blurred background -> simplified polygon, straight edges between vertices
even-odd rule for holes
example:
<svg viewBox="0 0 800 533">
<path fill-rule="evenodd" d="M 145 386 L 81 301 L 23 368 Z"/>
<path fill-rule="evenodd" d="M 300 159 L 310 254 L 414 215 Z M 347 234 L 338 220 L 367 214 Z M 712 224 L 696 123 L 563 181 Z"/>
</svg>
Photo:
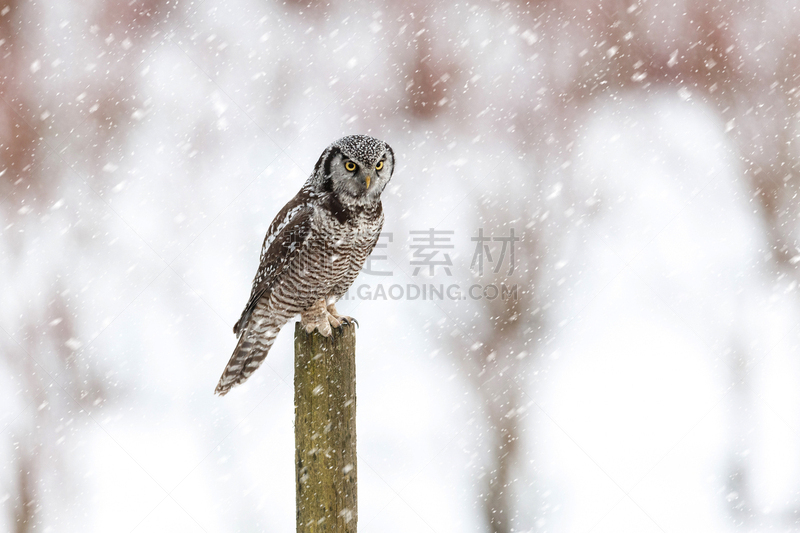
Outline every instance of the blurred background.
<svg viewBox="0 0 800 533">
<path fill-rule="evenodd" d="M 393 2 L 1 0 L 0 22 L 0 530 L 12 532 L 111 531 L 282 532 L 294 530 L 292 327 L 281 333 L 263 368 L 224 399 L 211 394 L 236 342 L 231 329 L 247 299 L 267 225 L 305 180 L 324 147 L 343 135 L 363 132 L 388 141 L 399 165 L 384 195 L 386 245 L 367 272 L 356 281 L 368 297 L 341 302 L 339 309 L 358 318 L 359 527 L 365 532 L 797 531 L 800 527 L 800 339 L 798 303 L 800 15 L 794 1 L 684 1 Z M 456 285 L 463 291 L 474 284 L 516 287 L 516 298 L 379 298 L 378 286 Z M 421 253 L 414 239 L 431 230 L 447 232 L 446 248 Z M 445 262 L 417 270 L 415 263 L 424 254 Z M 503 237 L 518 237 L 501 261 Z"/>
</svg>

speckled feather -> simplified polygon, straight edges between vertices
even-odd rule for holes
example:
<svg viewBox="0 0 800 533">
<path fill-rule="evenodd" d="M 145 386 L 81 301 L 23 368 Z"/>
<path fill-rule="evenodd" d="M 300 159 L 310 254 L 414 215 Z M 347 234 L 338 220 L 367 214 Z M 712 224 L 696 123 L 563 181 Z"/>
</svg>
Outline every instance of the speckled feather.
<svg viewBox="0 0 800 533">
<path fill-rule="evenodd" d="M 356 160 L 365 165 L 374 166 L 385 152 L 387 148 L 386 144 L 371 137 L 360 135 L 354 135 L 342 138 L 334 142 L 332 146 L 337 147 L 351 158 Z"/>
<path fill-rule="evenodd" d="M 393 150 L 382 141 L 364 135 L 354 135 L 337 140 L 323 151 L 312 174 L 295 197 L 284 206 L 270 225 L 263 243 L 259 267 L 254 280 L 250 298 L 233 330 L 239 337 L 236 347 L 220 379 L 215 392 L 223 396 L 234 386 L 243 382 L 261 365 L 283 325 L 322 298 L 332 302 L 338 300 L 350 287 L 377 242 L 384 220 L 380 194 L 391 178 L 395 165 Z M 337 192 L 332 185 L 333 176 L 331 165 L 345 157 L 371 169 L 382 157 L 386 159 L 388 169 L 373 188 L 355 196 Z"/>
</svg>

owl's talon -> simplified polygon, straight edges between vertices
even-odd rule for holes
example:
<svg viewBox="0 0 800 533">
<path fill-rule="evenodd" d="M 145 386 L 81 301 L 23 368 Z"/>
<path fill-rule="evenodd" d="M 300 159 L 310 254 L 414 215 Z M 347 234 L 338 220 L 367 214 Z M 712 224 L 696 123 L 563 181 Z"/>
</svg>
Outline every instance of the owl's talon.
<svg viewBox="0 0 800 533">
<path fill-rule="evenodd" d="M 319 332 L 322 336 L 328 337 L 332 336 L 332 330 L 329 324 L 315 324 L 306 324 L 304 329 L 310 334 L 314 332 L 315 330 Z"/>
<path fill-rule="evenodd" d="M 344 324 L 348 324 L 353 323 L 357 326 L 359 325 L 356 319 L 352 317 L 344 315 L 340 315 L 336 309 L 335 304 L 327 305 L 327 312 L 332 316 L 339 321 Z"/>
<path fill-rule="evenodd" d="M 329 314 L 327 316 L 327 320 L 331 327 L 338 328 L 342 326 L 342 322 L 339 318 L 333 315 Z"/>
<path fill-rule="evenodd" d="M 320 300 L 311 307 L 301 313 L 301 321 L 307 333 L 311 333 L 316 329 L 322 335 L 326 337 L 331 337 L 333 333 L 331 326 L 338 327 L 338 320 L 331 316 L 327 310 L 325 305 L 324 300 Z"/>
<path fill-rule="evenodd" d="M 326 337 L 330 337 L 334 334 L 333 333 L 331 326 L 329 323 L 324 323 L 317 327 L 320 334 Z"/>
</svg>

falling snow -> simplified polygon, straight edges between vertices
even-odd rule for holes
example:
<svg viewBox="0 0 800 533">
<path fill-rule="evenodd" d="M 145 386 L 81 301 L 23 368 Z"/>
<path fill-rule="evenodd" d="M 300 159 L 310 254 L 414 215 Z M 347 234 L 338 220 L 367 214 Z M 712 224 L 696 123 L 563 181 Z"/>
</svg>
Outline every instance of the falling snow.
<svg viewBox="0 0 800 533">
<path fill-rule="evenodd" d="M 0 277 L 0 496 L 0 531 L 290 531 L 294 527 L 293 370 L 291 327 L 279 335 L 262 371 L 222 400 L 211 393 L 236 340 L 230 331 L 248 296 L 264 233 L 275 215 L 306 179 L 323 148 L 344 135 L 362 132 L 386 140 L 395 150 L 398 167 L 384 195 L 385 235 L 339 311 L 358 318 L 358 453 L 359 495 L 357 518 L 362 531 L 398 532 L 667 531 L 796 530 L 800 505 L 800 362 L 800 198 L 798 10 L 794 3 L 583 2 L 385 3 L 238 1 L 114 3 L 45 0 L 0 4 Z M 421 250 L 417 237 L 435 230 L 448 248 Z M 434 269 L 416 267 L 414 261 L 443 261 Z"/>
</svg>

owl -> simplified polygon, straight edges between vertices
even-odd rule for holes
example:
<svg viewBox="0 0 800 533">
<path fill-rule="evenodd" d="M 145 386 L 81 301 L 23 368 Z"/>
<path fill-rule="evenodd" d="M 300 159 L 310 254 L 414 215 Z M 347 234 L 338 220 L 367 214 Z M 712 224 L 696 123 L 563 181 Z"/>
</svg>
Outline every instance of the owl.
<svg viewBox="0 0 800 533">
<path fill-rule="evenodd" d="M 338 313 L 334 305 L 350 287 L 377 242 L 384 220 L 380 195 L 392 177 L 395 165 L 394 151 L 383 141 L 364 135 L 352 135 L 337 140 L 323 151 L 311 175 L 297 194 L 282 208 L 269 227 L 262 248 L 259 267 L 253 282 L 250 298 L 233 330 L 239 340 L 215 390 L 215 394 L 224 395 L 234 386 L 243 383 L 262 364 L 282 326 L 298 314 L 307 332 L 318 330 L 322 335 L 330 336 L 333 328 L 354 320 Z"/>
</svg>

